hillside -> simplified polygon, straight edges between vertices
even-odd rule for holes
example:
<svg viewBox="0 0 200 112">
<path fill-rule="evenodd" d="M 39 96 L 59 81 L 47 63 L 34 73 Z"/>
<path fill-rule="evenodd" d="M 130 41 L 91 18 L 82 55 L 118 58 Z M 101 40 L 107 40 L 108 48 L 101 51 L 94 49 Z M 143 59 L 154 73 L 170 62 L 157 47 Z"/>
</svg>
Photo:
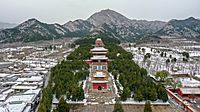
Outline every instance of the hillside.
<svg viewBox="0 0 200 112">
<path fill-rule="evenodd" d="M 77 28 L 77 22 L 78 21 L 70 22 L 69 24 L 69 22 L 64 25 L 64 27 L 74 32 L 81 31 L 79 30 L 89 32 L 90 35 L 94 35 L 100 33 L 98 32 L 109 33 L 114 36 L 113 37 L 117 38 L 121 40 L 127 41 L 132 40 L 137 40 L 137 38 L 141 38 L 143 36 L 148 33 L 154 33 L 162 28 L 163 28 L 166 23 L 161 21 L 155 21 L 137 20 L 132 20 L 126 17 L 119 13 L 109 9 L 106 10 L 103 10 L 92 15 L 86 20 L 80 20 L 82 21 L 82 25 L 80 25 L 80 21 L 79 24 L 79 26 L 84 26 L 85 27 Z M 84 30 L 81 29 L 85 29 L 86 26 L 87 28 L 88 29 Z M 65 26 L 69 26 L 70 24 L 71 28 Z M 78 29 L 74 30 L 74 28 L 76 28 Z M 87 23 L 89 24 L 84 24 Z"/>
<path fill-rule="evenodd" d="M 23 42 L 27 42 L 43 40 L 47 40 L 55 38 L 60 38 L 64 36 L 67 36 L 68 33 L 69 35 L 69 31 L 60 25 L 58 24 L 49 24 L 43 23 L 35 19 L 30 19 L 22 23 L 16 27 L 15 28 L 7 29 L 0 31 L 0 43 L 7 43 L 18 42 L 22 41 Z"/>
<path fill-rule="evenodd" d="M 200 20 L 191 17 L 184 20 L 171 20 L 168 22 L 158 21 L 154 21 L 140 20 L 130 19 L 115 11 L 109 9 L 103 10 L 95 13 L 85 20 L 78 19 L 78 20 L 68 22 L 63 25 L 55 24 L 49 24 L 43 23 L 35 19 L 30 19 L 17 26 L 13 28 L 5 29 L 0 31 L 0 43 L 24 42 L 29 42 L 43 40 L 50 40 L 59 38 L 70 37 L 78 37 L 93 36 L 98 35 L 104 33 L 111 37 L 119 39 L 121 41 L 134 41 L 143 40 L 144 38 L 148 40 L 149 36 L 153 35 L 157 37 L 162 36 L 172 36 L 188 38 L 200 38 Z"/>
<path fill-rule="evenodd" d="M 200 38 L 200 20 L 196 19 L 192 17 L 188 18 L 184 20 L 172 20 L 167 23 L 161 30 L 156 33 L 156 34 L 161 35 L 165 35 L 178 37 L 193 38 Z"/>
</svg>

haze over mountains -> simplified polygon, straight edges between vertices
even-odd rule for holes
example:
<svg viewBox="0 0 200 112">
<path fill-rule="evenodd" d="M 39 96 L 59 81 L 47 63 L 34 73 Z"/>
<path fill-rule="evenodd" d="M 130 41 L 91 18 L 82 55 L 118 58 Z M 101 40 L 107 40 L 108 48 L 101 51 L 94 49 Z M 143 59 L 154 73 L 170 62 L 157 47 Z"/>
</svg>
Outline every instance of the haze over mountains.
<svg viewBox="0 0 200 112">
<path fill-rule="evenodd" d="M 89 35 L 95 35 L 99 33 L 108 33 L 111 37 L 120 39 L 122 41 L 136 41 L 142 38 L 147 35 L 158 35 L 156 36 L 167 35 L 188 38 L 200 38 L 200 20 L 191 17 L 187 19 L 183 20 L 170 20 L 169 22 L 157 21 L 136 20 L 132 20 L 126 17 L 119 13 L 109 9 L 106 10 L 103 10 L 92 15 L 87 20 L 83 20 L 79 19 L 74 21 L 70 21 L 63 25 L 55 24 L 49 24 L 43 23 L 35 19 L 30 19 L 19 25 L 17 27 L 0 31 L 0 43 L 15 42 L 27 42 L 43 40 L 49 40 L 54 38 L 73 37 L 83 37 Z"/>
<path fill-rule="evenodd" d="M 3 29 L 12 28 L 18 25 L 13 23 L 8 23 L 0 22 L 0 30 Z"/>
</svg>

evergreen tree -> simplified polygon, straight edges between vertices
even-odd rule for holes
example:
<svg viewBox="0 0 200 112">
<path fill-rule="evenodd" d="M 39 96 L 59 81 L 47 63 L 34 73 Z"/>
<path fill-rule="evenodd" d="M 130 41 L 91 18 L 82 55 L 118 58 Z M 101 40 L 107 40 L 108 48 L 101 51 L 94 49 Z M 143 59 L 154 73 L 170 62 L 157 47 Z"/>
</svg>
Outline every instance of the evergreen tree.
<svg viewBox="0 0 200 112">
<path fill-rule="evenodd" d="M 147 89 L 149 90 L 149 100 L 154 101 L 158 100 L 157 99 L 157 92 L 155 88 L 154 87 L 152 88 Z"/>
<path fill-rule="evenodd" d="M 168 54 L 164 53 L 164 57 L 168 56 L 166 55 Z"/>
<path fill-rule="evenodd" d="M 157 79 L 162 82 L 164 82 L 168 76 L 169 74 L 169 72 L 164 70 L 160 71 L 158 71 L 155 76 L 156 78 Z"/>
<path fill-rule="evenodd" d="M 131 92 L 129 88 L 127 87 L 123 89 L 123 92 L 121 96 L 121 100 L 123 101 L 127 100 L 128 97 L 130 97 Z"/>
<path fill-rule="evenodd" d="M 143 97 L 141 92 L 138 88 L 138 90 L 134 96 L 134 100 L 140 101 L 139 102 L 143 100 Z"/>
<path fill-rule="evenodd" d="M 166 64 L 170 63 L 170 59 L 167 59 L 166 62 Z"/>
<path fill-rule="evenodd" d="M 152 112 L 151 105 L 150 101 L 146 101 L 145 103 L 144 112 Z"/>
<path fill-rule="evenodd" d="M 160 84 L 159 83 L 157 92 L 158 94 L 158 99 L 160 99 L 164 102 L 166 102 L 168 100 L 168 96 L 166 91 L 164 87 L 162 87 L 164 86 Z"/>
<path fill-rule="evenodd" d="M 187 52 L 183 52 L 182 55 L 186 57 L 188 60 L 189 56 L 189 53 Z"/>
<path fill-rule="evenodd" d="M 124 112 L 124 111 L 120 102 L 117 100 L 114 106 L 114 108 L 113 112 Z"/>
<path fill-rule="evenodd" d="M 145 48 L 142 48 L 142 51 L 144 55 L 145 53 Z"/>
<path fill-rule="evenodd" d="M 53 49 L 52 45 L 50 45 L 49 48 L 51 51 Z"/>
<path fill-rule="evenodd" d="M 162 51 L 160 55 L 162 58 L 164 55 L 164 53 Z"/>
<path fill-rule="evenodd" d="M 141 68 L 140 71 L 142 77 L 146 77 L 147 75 L 147 70 L 143 68 Z"/>
<path fill-rule="evenodd" d="M 47 112 L 46 108 L 44 104 L 44 103 L 41 102 L 41 103 L 39 107 L 38 112 Z"/>
<path fill-rule="evenodd" d="M 61 97 L 61 98 L 56 109 L 57 112 L 69 112 L 70 111 L 70 107 L 66 102 L 64 99 L 64 97 Z"/>
<path fill-rule="evenodd" d="M 84 95 L 84 91 L 81 86 L 80 88 L 79 86 L 79 95 L 78 100 L 80 101 L 84 99 L 85 98 Z"/>
<path fill-rule="evenodd" d="M 54 51 L 56 48 L 55 44 L 53 47 Z"/>
</svg>

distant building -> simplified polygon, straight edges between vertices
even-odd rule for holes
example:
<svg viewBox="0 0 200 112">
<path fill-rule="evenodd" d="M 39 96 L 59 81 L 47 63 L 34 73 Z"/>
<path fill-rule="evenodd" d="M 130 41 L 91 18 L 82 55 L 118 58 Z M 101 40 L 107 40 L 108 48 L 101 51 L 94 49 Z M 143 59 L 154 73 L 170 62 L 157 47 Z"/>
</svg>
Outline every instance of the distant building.
<svg viewBox="0 0 200 112">
<path fill-rule="evenodd" d="M 187 98 L 196 99 L 200 99 L 200 88 L 178 88 L 177 92 L 180 97 L 181 95 L 182 99 L 189 99 Z"/>
</svg>

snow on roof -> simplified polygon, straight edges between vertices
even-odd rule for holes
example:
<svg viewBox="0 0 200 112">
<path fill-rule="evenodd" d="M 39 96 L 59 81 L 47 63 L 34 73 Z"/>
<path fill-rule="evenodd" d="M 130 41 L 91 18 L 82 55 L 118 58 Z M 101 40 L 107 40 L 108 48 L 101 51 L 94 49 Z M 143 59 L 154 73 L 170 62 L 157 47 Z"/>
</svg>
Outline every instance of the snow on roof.
<svg viewBox="0 0 200 112">
<path fill-rule="evenodd" d="M 107 83 L 109 81 L 100 81 L 99 81 L 94 80 L 90 82 L 94 83 Z"/>
<path fill-rule="evenodd" d="M 41 70 L 45 70 L 45 68 L 37 67 L 36 68 L 32 68 L 32 70 L 41 71 Z"/>
<path fill-rule="evenodd" d="M 107 54 L 107 52 L 94 52 L 96 51 L 92 52 L 94 54 Z"/>
<path fill-rule="evenodd" d="M 200 88 L 180 88 L 180 91 L 184 94 L 200 94 Z"/>
<path fill-rule="evenodd" d="M 97 38 L 96 41 L 102 41 L 101 38 Z"/>
<path fill-rule="evenodd" d="M 11 89 L 19 89 L 17 90 L 21 89 L 24 90 L 37 89 L 37 86 L 29 86 L 19 85 L 15 85 L 11 87 L 13 88 Z"/>
<path fill-rule="evenodd" d="M 91 56 L 91 60 L 107 60 L 109 58 L 105 56 L 93 56 L 92 58 Z"/>
<path fill-rule="evenodd" d="M 12 85 L 17 84 L 21 84 L 21 82 L 14 82 L 8 81 L 6 82 L 2 82 L 2 84 L 4 84 L 7 85 L 5 84 Z"/>
<path fill-rule="evenodd" d="M 18 82 L 33 81 L 38 82 L 43 80 L 42 76 L 33 76 L 29 78 L 18 78 L 17 81 Z"/>
<path fill-rule="evenodd" d="M 13 64 L 13 62 L 0 62 L 0 65 L 3 65 L 6 64 L 4 65 Z"/>
<path fill-rule="evenodd" d="M 104 77 L 106 76 L 102 73 L 104 72 L 96 72 L 95 76 L 93 77 Z"/>
<path fill-rule="evenodd" d="M 38 82 L 43 80 L 42 76 L 33 76 L 31 77 L 26 79 L 25 81 L 37 81 Z"/>
<path fill-rule="evenodd" d="M 44 71 L 40 71 L 41 73 L 46 74 L 49 72 L 46 70 Z"/>
<path fill-rule="evenodd" d="M 28 90 L 25 92 L 23 93 L 26 94 L 30 94 L 34 93 L 35 94 L 39 94 L 39 93 L 41 90 L 41 88 L 39 88 L 35 90 Z"/>
<path fill-rule="evenodd" d="M 11 96 L 4 102 L 9 103 L 20 102 L 21 101 L 22 102 L 31 103 L 35 100 L 36 96 L 36 94 L 20 94 L 22 95 L 17 95 Z"/>
<path fill-rule="evenodd" d="M 0 73 L 0 78 L 3 78 L 10 75 L 12 74 Z"/>
<path fill-rule="evenodd" d="M 31 108 L 30 104 L 29 106 L 27 106 L 23 112 L 30 112 Z"/>
<path fill-rule="evenodd" d="M 178 81 L 180 81 L 183 87 L 196 87 L 200 86 L 200 82 L 194 79 L 190 78 L 183 77 L 185 78 L 178 78 Z"/>
<path fill-rule="evenodd" d="M 20 84 L 25 85 L 29 85 L 27 86 L 33 85 L 31 86 L 35 85 L 38 85 L 38 82 L 23 82 Z"/>
<path fill-rule="evenodd" d="M 23 82 L 28 78 L 19 78 L 15 81 L 19 82 Z"/>
<path fill-rule="evenodd" d="M 92 52 L 97 51 L 108 51 L 108 49 L 106 49 L 103 47 L 93 47 L 95 48 L 91 49 Z"/>
<path fill-rule="evenodd" d="M 5 101 L 7 96 L 9 95 L 5 94 L 0 94 L 0 101 Z"/>
<path fill-rule="evenodd" d="M 8 94 L 14 91 L 13 89 L 9 89 L 5 91 L 4 90 L 3 94 Z"/>
<path fill-rule="evenodd" d="M 17 76 L 21 76 L 21 74 L 10 74 L 12 75 L 8 75 L 7 78 L 11 78 Z"/>
<path fill-rule="evenodd" d="M 24 68 L 25 71 L 30 71 L 32 69 L 30 68 Z"/>
<path fill-rule="evenodd" d="M 25 112 L 23 110 L 25 109 L 26 110 L 27 103 L 21 102 L 23 103 L 13 104 L 6 104 L 6 107 L 0 107 L 0 112 Z M 28 112 L 27 110 L 26 112 Z"/>
<path fill-rule="evenodd" d="M 38 74 L 38 73 L 34 71 L 30 71 L 27 73 L 22 73 L 23 76 L 33 76 Z"/>
</svg>

